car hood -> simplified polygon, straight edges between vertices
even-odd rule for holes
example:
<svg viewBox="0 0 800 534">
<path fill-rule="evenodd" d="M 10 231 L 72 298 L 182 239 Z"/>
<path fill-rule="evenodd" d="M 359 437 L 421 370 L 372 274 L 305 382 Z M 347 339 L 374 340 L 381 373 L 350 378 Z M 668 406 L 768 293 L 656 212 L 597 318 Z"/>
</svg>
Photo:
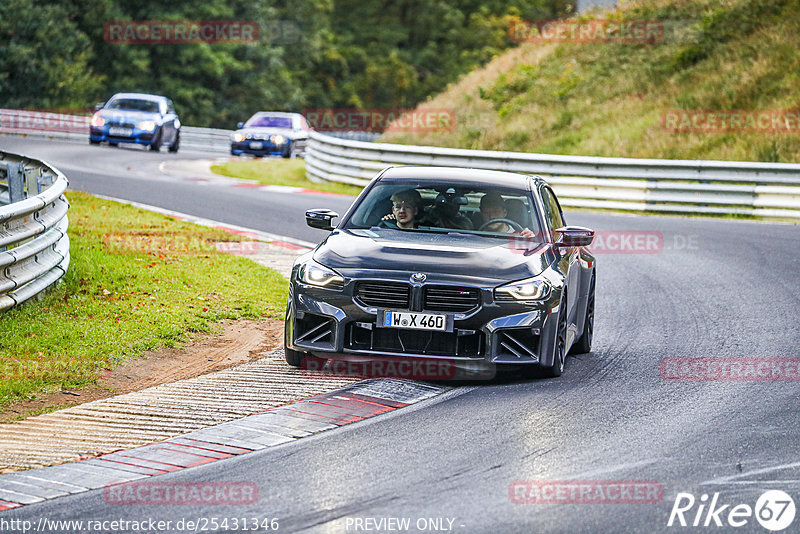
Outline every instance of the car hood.
<svg viewBox="0 0 800 534">
<path fill-rule="evenodd" d="M 496 284 L 535 276 L 544 271 L 552 260 L 549 247 L 541 244 L 522 246 L 515 241 L 467 234 L 439 234 L 374 228 L 369 230 L 334 230 L 315 252 L 314 260 L 336 270 L 346 277 L 373 276 L 380 272 L 390 271 L 395 273 L 422 272 L 426 274 L 429 282 L 442 281 L 456 277 L 466 277 L 492 284 Z"/>
<path fill-rule="evenodd" d="M 299 139 L 308 137 L 307 133 L 299 132 L 295 130 L 283 128 L 259 127 L 248 127 L 237 130 L 236 132 L 246 135 L 256 135 L 260 137 L 267 137 L 273 135 L 280 135 L 288 139 Z"/>
<path fill-rule="evenodd" d="M 146 120 L 150 120 L 159 123 L 161 120 L 161 115 L 158 113 L 128 110 L 100 110 L 101 116 L 107 120 L 111 120 L 121 122 L 136 122 Z"/>
</svg>

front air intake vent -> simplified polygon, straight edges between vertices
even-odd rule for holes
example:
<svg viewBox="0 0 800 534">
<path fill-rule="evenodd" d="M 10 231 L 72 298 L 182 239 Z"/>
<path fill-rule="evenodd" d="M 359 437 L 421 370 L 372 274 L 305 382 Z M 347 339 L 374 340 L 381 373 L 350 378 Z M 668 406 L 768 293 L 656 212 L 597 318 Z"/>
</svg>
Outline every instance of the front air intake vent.
<svg viewBox="0 0 800 534">
<path fill-rule="evenodd" d="M 410 288 L 408 284 L 397 282 L 359 282 L 356 288 L 355 297 L 365 305 L 379 308 L 398 309 L 408 309 L 410 300 Z"/>
</svg>

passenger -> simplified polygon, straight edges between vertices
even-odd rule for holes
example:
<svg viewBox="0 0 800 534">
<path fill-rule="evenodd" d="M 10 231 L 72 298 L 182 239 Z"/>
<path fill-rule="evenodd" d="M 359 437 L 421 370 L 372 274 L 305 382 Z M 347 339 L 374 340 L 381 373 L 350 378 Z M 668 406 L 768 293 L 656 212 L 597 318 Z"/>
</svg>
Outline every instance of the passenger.
<svg viewBox="0 0 800 534">
<path fill-rule="evenodd" d="M 399 229 L 412 229 L 417 227 L 417 217 L 421 203 L 421 197 L 418 191 L 414 189 L 399 191 L 391 196 L 392 206 L 392 213 L 388 214 L 382 218 L 382 226 L 391 226 L 393 222 Z"/>
</svg>

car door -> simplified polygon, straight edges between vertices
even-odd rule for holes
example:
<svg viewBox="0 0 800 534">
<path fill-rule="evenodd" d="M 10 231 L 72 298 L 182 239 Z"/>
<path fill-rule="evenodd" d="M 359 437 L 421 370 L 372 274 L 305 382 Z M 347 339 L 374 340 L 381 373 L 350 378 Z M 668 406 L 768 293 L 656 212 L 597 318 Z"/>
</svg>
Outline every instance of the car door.
<svg viewBox="0 0 800 534">
<path fill-rule="evenodd" d="M 555 253 L 560 256 L 557 261 L 561 263 L 566 278 L 565 282 L 568 290 L 567 315 L 568 325 L 576 323 L 576 312 L 579 294 L 579 278 L 580 274 L 579 263 L 579 247 L 564 248 L 559 246 Z M 561 236 L 555 230 L 566 226 L 562 211 L 554 193 L 548 185 L 542 185 L 540 191 L 545 213 L 545 220 L 555 241 Z"/>
</svg>

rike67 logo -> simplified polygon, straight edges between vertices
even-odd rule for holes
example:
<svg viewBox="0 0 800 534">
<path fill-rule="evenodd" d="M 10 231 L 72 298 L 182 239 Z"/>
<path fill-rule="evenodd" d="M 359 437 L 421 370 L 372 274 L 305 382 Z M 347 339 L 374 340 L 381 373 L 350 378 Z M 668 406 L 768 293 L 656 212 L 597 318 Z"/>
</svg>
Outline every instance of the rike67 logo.
<svg viewBox="0 0 800 534">
<path fill-rule="evenodd" d="M 780 490 L 769 490 L 762 494 L 756 501 L 754 507 L 744 503 L 734 505 L 720 502 L 720 493 L 714 493 L 710 500 L 708 494 L 704 494 L 697 500 L 693 494 L 681 492 L 677 495 L 668 519 L 667 526 L 701 526 L 706 527 L 710 526 L 736 528 L 751 524 L 753 517 L 765 529 L 775 532 L 782 531 L 791 525 L 795 517 L 796 509 L 794 501 L 790 495 Z"/>
</svg>

